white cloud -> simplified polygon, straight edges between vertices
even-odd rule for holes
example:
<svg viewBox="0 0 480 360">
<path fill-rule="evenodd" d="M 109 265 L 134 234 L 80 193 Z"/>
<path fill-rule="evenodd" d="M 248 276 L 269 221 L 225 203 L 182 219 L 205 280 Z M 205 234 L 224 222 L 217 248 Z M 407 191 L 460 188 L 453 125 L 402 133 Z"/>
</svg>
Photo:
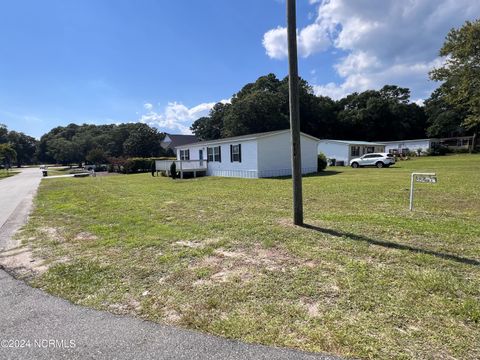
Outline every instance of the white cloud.
<svg viewBox="0 0 480 360">
<path fill-rule="evenodd" d="M 208 115 L 210 111 L 216 103 L 215 102 L 207 103 L 203 103 L 190 108 L 178 102 L 169 102 L 162 112 L 158 112 L 153 109 L 153 105 L 149 103 L 144 104 L 144 107 L 147 111 L 147 113 L 141 115 L 139 121 L 158 128 L 162 131 L 179 133 L 184 134 L 191 134 L 190 127 L 193 122 L 201 117 Z M 222 103 L 227 103 L 231 100 L 221 100 Z"/>
<path fill-rule="evenodd" d="M 315 23 L 307 26 L 300 31 L 297 36 L 297 46 L 299 55 L 303 57 L 307 57 L 314 53 L 327 49 L 330 45 L 330 40 L 326 31 L 319 24 Z M 269 57 L 277 59 L 282 59 L 288 57 L 287 34 L 287 29 L 284 27 L 277 27 L 277 28 L 270 30 L 264 34 L 263 40 L 263 44 Z"/>
<path fill-rule="evenodd" d="M 287 42 L 287 32 L 286 28 L 282 27 L 277 27 L 276 29 L 272 29 L 265 33 L 263 39 L 263 46 L 265 47 L 267 55 L 272 58 L 278 59 L 282 59 L 288 55 Z"/>
<path fill-rule="evenodd" d="M 337 50 L 345 55 L 335 61 L 333 68 L 342 81 L 314 85 L 315 91 L 319 94 L 332 96 L 337 98 L 352 92 L 381 87 L 385 84 L 396 84 L 410 88 L 415 98 L 421 99 L 427 97 L 438 84 L 429 81 L 428 73 L 434 66 L 438 66 L 442 60 L 438 58 L 438 52 L 448 31 L 453 27 L 459 27 L 467 20 L 474 20 L 480 12 L 480 1 L 462 0 L 411 0 L 407 1 L 389 0 L 370 0 L 366 1 L 352 0 L 310 0 L 310 4 L 317 7 L 317 16 L 313 22 L 299 31 L 299 53 L 305 57 L 324 51 L 330 47 L 332 56 Z M 267 55 L 273 58 L 280 59 L 286 57 L 286 32 L 284 28 L 276 28 L 264 34 L 263 42 Z"/>
</svg>

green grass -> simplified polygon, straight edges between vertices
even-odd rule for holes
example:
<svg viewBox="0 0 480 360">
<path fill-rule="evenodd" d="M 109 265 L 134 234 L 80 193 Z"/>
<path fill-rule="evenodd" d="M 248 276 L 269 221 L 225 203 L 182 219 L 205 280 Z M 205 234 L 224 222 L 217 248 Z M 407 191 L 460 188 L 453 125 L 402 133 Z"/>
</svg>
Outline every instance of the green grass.
<svg viewBox="0 0 480 360">
<path fill-rule="evenodd" d="M 251 342 L 361 358 L 400 359 L 480 358 L 480 155 L 460 155 L 456 156 L 415 158 L 388 169 L 331 168 L 322 175 L 303 178 L 306 228 L 291 227 L 291 179 L 242 179 L 209 177 L 176 181 L 147 174 L 79 179 L 54 179 L 42 182 L 36 202 L 36 208 L 22 236 L 50 266 L 49 270 L 32 278 L 32 284 L 77 303 L 118 313 L 131 313 L 144 318 Z M 408 212 L 408 189 L 411 171 L 437 171 L 439 184 L 417 184 L 415 212 Z"/>
<path fill-rule="evenodd" d="M 15 175 L 19 173 L 18 171 L 14 171 L 10 170 L 8 171 L 4 169 L 0 169 L 0 180 L 4 178 L 10 177 Z"/>
</svg>

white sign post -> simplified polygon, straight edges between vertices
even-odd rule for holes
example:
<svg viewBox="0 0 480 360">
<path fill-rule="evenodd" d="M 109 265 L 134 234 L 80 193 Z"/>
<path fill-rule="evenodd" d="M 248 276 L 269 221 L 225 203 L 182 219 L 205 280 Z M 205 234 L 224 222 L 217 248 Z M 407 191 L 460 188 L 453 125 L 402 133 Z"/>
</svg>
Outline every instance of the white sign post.
<svg viewBox="0 0 480 360">
<path fill-rule="evenodd" d="M 414 186 L 415 182 L 424 183 L 430 183 L 432 184 L 437 183 L 437 178 L 436 173 L 412 173 L 411 176 L 410 200 L 410 204 L 409 208 L 411 212 L 413 210 L 414 190 Z"/>
</svg>

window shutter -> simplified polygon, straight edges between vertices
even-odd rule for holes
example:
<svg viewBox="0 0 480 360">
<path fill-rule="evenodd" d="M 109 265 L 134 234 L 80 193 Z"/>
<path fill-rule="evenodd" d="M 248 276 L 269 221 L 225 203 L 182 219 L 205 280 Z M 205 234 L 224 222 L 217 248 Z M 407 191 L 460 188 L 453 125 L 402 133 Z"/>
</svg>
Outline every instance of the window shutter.
<svg viewBox="0 0 480 360">
<path fill-rule="evenodd" d="M 233 162 L 233 145 L 230 145 L 230 162 Z"/>
<path fill-rule="evenodd" d="M 219 152 L 219 162 L 221 162 L 221 146 L 218 146 Z"/>
<path fill-rule="evenodd" d="M 239 162 L 243 161 L 242 160 L 242 159 L 241 144 L 238 145 L 239 153 Z"/>
</svg>

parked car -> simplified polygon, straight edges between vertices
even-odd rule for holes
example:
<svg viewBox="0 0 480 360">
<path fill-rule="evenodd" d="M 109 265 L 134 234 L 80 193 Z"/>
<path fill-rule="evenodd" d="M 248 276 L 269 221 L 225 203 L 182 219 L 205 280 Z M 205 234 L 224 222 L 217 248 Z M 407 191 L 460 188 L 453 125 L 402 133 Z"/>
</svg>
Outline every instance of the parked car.
<svg viewBox="0 0 480 360">
<path fill-rule="evenodd" d="M 358 158 L 352 159 L 350 162 L 350 166 L 354 168 L 362 167 L 367 166 L 376 166 L 377 168 L 388 167 L 395 164 L 395 158 L 393 154 L 385 153 L 369 153 L 371 154 L 366 154 Z"/>
</svg>

